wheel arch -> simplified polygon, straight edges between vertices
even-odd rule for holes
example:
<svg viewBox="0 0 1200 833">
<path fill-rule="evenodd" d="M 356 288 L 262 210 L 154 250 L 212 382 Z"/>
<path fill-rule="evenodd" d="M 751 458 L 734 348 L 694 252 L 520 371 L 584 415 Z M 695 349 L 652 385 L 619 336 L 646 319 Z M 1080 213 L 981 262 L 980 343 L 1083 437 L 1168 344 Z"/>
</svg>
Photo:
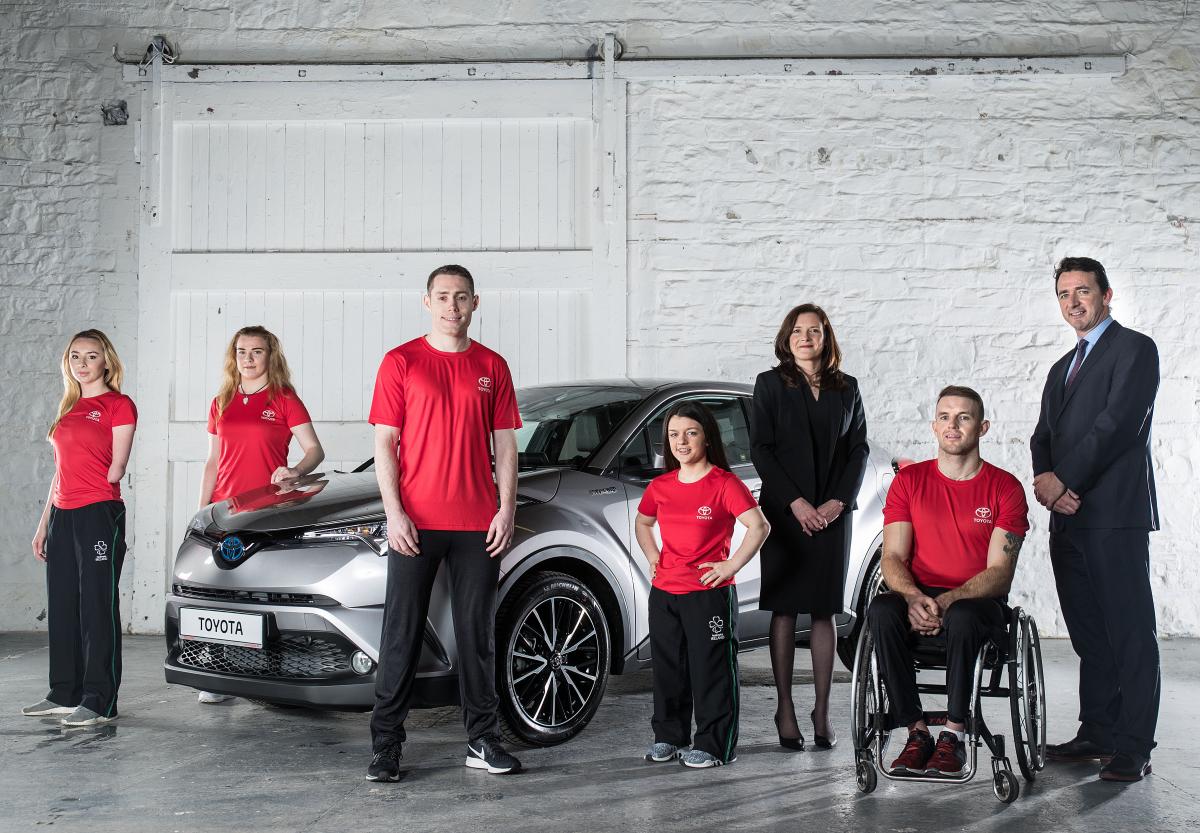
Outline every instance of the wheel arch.
<svg viewBox="0 0 1200 833">
<path fill-rule="evenodd" d="M 503 579 L 497 604 L 502 603 L 509 593 L 525 577 L 537 572 L 554 571 L 570 575 L 584 583 L 595 593 L 604 613 L 610 636 L 610 673 L 619 674 L 623 666 L 623 658 L 631 638 L 629 629 L 633 619 L 619 579 L 605 560 L 586 550 L 571 546 L 552 546 L 533 554 L 526 558 Z"/>
<path fill-rule="evenodd" d="M 883 533 L 881 532 L 875 537 L 867 551 L 869 555 L 863 559 L 855 581 L 850 612 L 853 621 L 858 618 L 857 604 L 861 601 L 865 583 L 874 566 L 882 557 L 882 551 Z"/>
</svg>

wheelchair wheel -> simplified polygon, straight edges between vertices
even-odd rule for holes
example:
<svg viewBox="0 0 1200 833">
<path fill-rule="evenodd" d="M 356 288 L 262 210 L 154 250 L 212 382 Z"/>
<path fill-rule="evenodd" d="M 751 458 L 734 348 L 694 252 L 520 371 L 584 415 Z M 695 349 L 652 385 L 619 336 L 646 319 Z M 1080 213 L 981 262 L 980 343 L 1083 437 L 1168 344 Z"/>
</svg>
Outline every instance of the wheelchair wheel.
<svg viewBox="0 0 1200 833">
<path fill-rule="evenodd" d="M 1009 804 L 1016 800 L 1020 793 L 1019 783 L 1015 775 L 1010 770 L 1000 770 L 993 775 L 993 792 L 997 799 L 1005 804 Z"/>
<path fill-rule="evenodd" d="M 886 723 L 889 710 L 889 704 L 886 691 L 879 674 L 874 652 L 873 637 L 865 627 L 860 634 L 856 653 L 852 679 L 851 737 L 855 752 L 859 755 L 860 766 L 865 762 L 874 775 L 874 760 L 877 754 L 885 754 L 889 737 Z"/>
<path fill-rule="evenodd" d="M 876 789 L 878 781 L 878 776 L 874 765 L 871 761 L 860 759 L 856 765 L 856 781 L 858 790 L 864 794 L 870 794 Z"/>
<path fill-rule="evenodd" d="M 1013 742 L 1018 765 L 1025 779 L 1032 782 L 1037 772 L 1044 768 L 1046 743 L 1046 702 L 1039 637 L 1035 621 L 1019 610 L 1014 612 L 1009 670 L 1010 705 L 1013 725 Z"/>
</svg>

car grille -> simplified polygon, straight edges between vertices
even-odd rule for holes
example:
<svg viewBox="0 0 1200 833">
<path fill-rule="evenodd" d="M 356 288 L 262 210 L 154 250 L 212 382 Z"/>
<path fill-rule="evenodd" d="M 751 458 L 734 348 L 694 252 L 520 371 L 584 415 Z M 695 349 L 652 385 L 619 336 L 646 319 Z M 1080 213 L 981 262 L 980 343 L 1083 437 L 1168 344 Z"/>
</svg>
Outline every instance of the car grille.
<svg viewBox="0 0 1200 833">
<path fill-rule="evenodd" d="M 342 642 L 311 636 L 286 634 L 258 649 L 188 640 L 180 641 L 179 664 L 215 673 L 247 677 L 301 679 L 328 679 L 352 674 L 349 662 L 349 652 Z"/>
<path fill-rule="evenodd" d="M 261 591 L 238 590 L 175 584 L 173 588 L 174 595 L 191 598 L 214 601 L 222 601 L 257 604 L 271 604 L 309 606 L 334 606 L 338 604 L 334 599 L 317 594 L 281 593 Z"/>
</svg>

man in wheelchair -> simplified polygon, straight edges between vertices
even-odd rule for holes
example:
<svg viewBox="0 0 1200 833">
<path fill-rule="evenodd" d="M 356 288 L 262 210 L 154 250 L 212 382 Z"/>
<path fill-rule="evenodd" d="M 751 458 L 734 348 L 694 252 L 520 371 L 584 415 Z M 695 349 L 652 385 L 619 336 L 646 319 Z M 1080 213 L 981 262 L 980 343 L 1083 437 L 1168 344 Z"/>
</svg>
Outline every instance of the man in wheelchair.
<svg viewBox="0 0 1200 833">
<path fill-rule="evenodd" d="M 890 488 L 884 511 L 882 574 L 889 591 L 873 599 L 866 618 L 896 725 L 908 727 L 908 741 L 889 769 L 892 774 L 956 777 L 962 773 L 966 762 L 965 738 L 977 655 L 987 640 L 1002 637 L 1007 626 L 1005 603 L 1028 524 L 1028 507 L 1021 482 L 1011 474 L 980 459 L 979 442 L 989 429 L 980 395 L 969 387 L 949 386 L 939 393 L 932 428 L 939 448 L 935 459 L 900 468 Z M 945 728 L 934 742 L 928 727 L 915 680 L 913 647 L 926 636 L 944 638 L 948 705 Z"/>
</svg>

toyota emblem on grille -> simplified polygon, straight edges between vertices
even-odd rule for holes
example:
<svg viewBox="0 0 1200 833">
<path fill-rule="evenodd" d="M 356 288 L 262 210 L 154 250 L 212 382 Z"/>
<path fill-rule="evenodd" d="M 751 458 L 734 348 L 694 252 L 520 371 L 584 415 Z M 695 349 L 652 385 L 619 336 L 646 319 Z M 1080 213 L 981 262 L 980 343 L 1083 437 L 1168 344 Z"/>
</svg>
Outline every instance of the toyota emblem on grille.
<svg viewBox="0 0 1200 833">
<path fill-rule="evenodd" d="M 220 555 L 226 562 L 235 563 L 241 560 L 246 554 L 245 546 L 242 540 L 237 536 L 228 536 L 220 543 Z"/>
</svg>

